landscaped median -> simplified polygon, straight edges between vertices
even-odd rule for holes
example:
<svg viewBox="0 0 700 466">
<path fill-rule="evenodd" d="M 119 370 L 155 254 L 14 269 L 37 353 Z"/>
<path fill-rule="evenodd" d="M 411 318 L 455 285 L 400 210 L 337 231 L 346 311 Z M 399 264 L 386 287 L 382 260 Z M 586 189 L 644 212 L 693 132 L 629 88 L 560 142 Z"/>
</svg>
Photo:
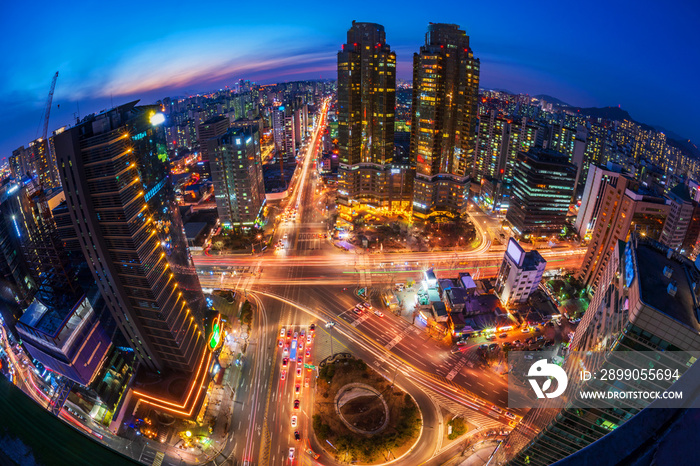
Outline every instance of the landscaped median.
<svg viewBox="0 0 700 466">
<path fill-rule="evenodd" d="M 421 433 L 421 414 L 413 398 L 376 372 L 368 367 L 362 360 L 352 358 L 338 360 L 324 365 L 320 370 L 316 388 L 313 421 L 313 429 L 318 440 L 326 450 L 340 461 L 354 461 L 364 464 L 378 464 L 388 462 L 400 457 L 412 448 Z"/>
</svg>

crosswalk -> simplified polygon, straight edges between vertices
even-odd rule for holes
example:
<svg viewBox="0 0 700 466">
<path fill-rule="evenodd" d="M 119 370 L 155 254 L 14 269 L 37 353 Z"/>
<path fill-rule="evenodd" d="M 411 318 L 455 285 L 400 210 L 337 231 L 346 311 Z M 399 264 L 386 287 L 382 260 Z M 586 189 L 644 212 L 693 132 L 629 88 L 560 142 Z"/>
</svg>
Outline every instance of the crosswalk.
<svg viewBox="0 0 700 466">
<path fill-rule="evenodd" d="M 498 419 L 496 419 L 494 413 L 494 418 L 472 408 L 459 403 L 439 394 L 430 394 L 431 398 L 438 404 L 455 416 L 460 416 L 468 422 L 480 428 L 488 429 L 503 428 L 506 424 Z"/>
</svg>

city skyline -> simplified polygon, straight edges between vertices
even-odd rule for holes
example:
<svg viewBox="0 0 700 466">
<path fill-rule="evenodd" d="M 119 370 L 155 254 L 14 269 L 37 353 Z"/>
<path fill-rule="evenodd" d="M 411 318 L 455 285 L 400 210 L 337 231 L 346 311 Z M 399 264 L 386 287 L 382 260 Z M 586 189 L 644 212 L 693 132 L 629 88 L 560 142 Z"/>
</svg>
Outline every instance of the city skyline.
<svg viewBox="0 0 700 466">
<path fill-rule="evenodd" d="M 664 11 L 646 9 L 635 4 L 605 5 L 608 15 L 599 15 L 596 7 L 579 10 L 528 9 L 515 3 L 503 6 L 510 14 L 499 17 L 497 24 L 490 20 L 489 6 L 454 7 L 430 14 L 407 3 L 397 12 L 393 6 L 373 8 L 370 15 L 349 15 L 333 7 L 291 10 L 282 15 L 262 16 L 238 6 L 236 18 L 208 13 L 217 9 L 216 5 L 200 13 L 206 17 L 182 15 L 176 5 L 165 11 L 159 6 L 139 6 L 140 16 L 128 8 L 109 13 L 115 22 L 137 28 L 137 33 L 107 41 L 87 40 L 92 34 L 97 36 L 104 22 L 91 20 L 92 9 L 59 11 L 46 7 L 51 14 L 34 18 L 31 37 L 20 28 L 25 14 L 18 6 L 10 6 L 4 30 L 8 37 L 24 37 L 21 48 L 3 53 L 7 74 L 0 81 L 0 100 L 7 109 L 1 122 L 8 132 L 0 147 L 0 158 L 8 157 L 12 150 L 36 138 L 52 73 L 60 71 L 49 130 L 74 122 L 73 114 L 79 110 L 81 116 L 140 97 L 145 104 L 165 97 L 205 92 L 229 85 L 240 78 L 265 83 L 303 79 L 335 79 L 335 54 L 344 37 L 341 32 L 352 19 L 385 25 L 388 41 L 397 52 L 397 78 L 411 80 L 412 54 L 420 48 L 428 21 L 457 23 L 465 29 L 482 62 L 481 87 L 507 89 L 515 93 L 548 94 L 576 106 L 621 106 L 638 121 L 659 126 L 697 142 L 700 136 L 686 109 L 693 106 L 692 79 L 700 63 L 689 36 L 694 18 L 698 18 L 699 8 L 690 6 Z M 653 21 L 659 33 L 651 41 L 635 26 Z M 652 69 L 648 56 L 664 56 L 664 66 Z M 143 17 L 159 18 L 144 28 L 141 24 Z M 268 11 L 275 11 L 284 5 L 271 4 Z M 76 40 L 75 30 L 80 31 L 85 40 Z M 583 37 L 579 31 L 597 31 Z"/>
</svg>

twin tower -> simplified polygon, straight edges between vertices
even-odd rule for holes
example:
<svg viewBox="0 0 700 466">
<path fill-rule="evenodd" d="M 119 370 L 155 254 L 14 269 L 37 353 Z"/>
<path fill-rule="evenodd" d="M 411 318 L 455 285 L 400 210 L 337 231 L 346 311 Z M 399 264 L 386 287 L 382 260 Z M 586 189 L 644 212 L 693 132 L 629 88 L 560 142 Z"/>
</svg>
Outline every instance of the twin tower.
<svg viewBox="0 0 700 466">
<path fill-rule="evenodd" d="M 373 23 L 354 22 L 347 34 L 347 42 L 338 53 L 338 138 L 340 162 L 338 188 L 338 202 L 340 209 L 358 204 L 411 212 L 415 218 L 425 219 L 433 215 L 459 216 L 466 211 L 470 182 L 473 174 L 479 80 L 479 60 L 474 58 L 466 33 L 454 24 L 429 24 L 424 44 L 413 57 L 413 87 L 409 160 L 397 161 L 394 157 L 394 135 L 396 88 L 396 55 L 386 42 L 384 27 Z"/>
</svg>

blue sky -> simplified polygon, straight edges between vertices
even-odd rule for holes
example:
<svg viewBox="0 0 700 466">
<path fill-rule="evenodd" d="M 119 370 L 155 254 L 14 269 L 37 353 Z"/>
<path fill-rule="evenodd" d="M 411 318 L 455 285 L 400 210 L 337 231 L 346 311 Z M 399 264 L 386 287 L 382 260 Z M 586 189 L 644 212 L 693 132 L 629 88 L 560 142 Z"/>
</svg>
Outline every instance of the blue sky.
<svg viewBox="0 0 700 466">
<path fill-rule="evenodd" d="M 241 78 L 262 83 L 335 76 L 335 56 L 353 19 L 384 24 L 388 42 L 397 52 L 399 78 L 410 79 L 412 55 L 423 43 L 428 21 L 457 23 L 468 32 L 475 55 L 481 59 L 481 86 L 534 94 L 547 93 L 576 106 L 622 105 L 636 120 L 664 127 L 698 143 L 700 139 L 698 79 L 700 75 L 700 49 L 696 29 L 700 21 L 700 5 L 695 2 L 608 1 L 566 2 L 545 0 L 537 2 L 510 1 L 382 2 L 361 0 L 353 2 L 186 2 L 179 0 L 164 2 L 126 0 L 122 2 L 4 2 L 0 23 L 0 93 L 1 159 L 37 136 L 53 72 L 59 71 L 49 130 L 72 122 L 75 111 L 83 115 L 139 97 L 145 104 L 166 96 L 184 95 L 220 88 Z"/>
</svg>

